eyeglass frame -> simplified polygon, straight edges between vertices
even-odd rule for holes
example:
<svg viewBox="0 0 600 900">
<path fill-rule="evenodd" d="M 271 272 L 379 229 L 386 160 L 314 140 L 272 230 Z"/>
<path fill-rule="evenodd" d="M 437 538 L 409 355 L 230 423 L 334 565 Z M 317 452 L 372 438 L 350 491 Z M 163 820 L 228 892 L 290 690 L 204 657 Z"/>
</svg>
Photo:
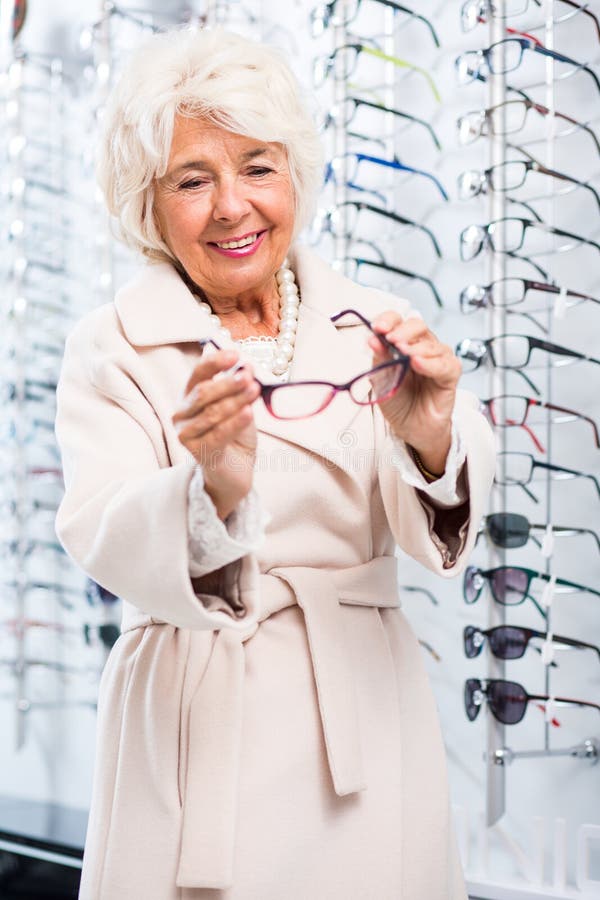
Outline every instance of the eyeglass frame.
<svg viewBox="0 0 600 900">
<path fill-rule="evenodd" d="M 515 90 L 521 96 L 517 99 L 510 99 L 481 110 L 473 110 L 458 118 L 456 122 L 460 140 L 460 124 L 470 116 L 478 115 L 479 119 L 479 130 L 477 135 L 468 141 L 459 141 L 464 146 L 473 143 L 481 137 L 488 134 L 481 129 L 484 124 L 491 128 L 491 135 L 504 135 L 517 133 L 522 130 L 525 124 L 527 112 L 532 109 L 542 116 L 551 115 L 555 118 L 563 119 L 578 129 L 585 130 L 592 138 L 600 155 L 600 142 L 594 131 L 587 123 L 583 123 L 565 114 L 549 108 L 532 100 L 522 90 Z M 492 114 L 497 110 L 509 104 L 513 105 L 517 104 L 525 106 L 526 112 L 522 126 L 511 131 L 495 131 Z M 557 134 L 556 137 L 561 137 L 573 133 L 573 128 L 572 130 Z"/>
<path fill-rule="evenodd" d="M 402 225 L 406 225 L 426 233 L 432 242 L 437 257 L 442 258 L 442 253 L 437 240 L 432 231 L 426 226 L 418 222 L 403 216 L 393 211 L 387 210 L 362 201 L 346 200 L 327 210 L 322 221 L 330 223 L 327 229 L 335 237 L 353 238 L 352 232 L 347 232 L 341 233 L 336 230 L 333 221 L 333 217 L 335 213 L 344 207 L 352 206 L 359 212 L 365 210 L 387 218 Z"/>
<path fill-rule="evenodd" d="M 570 580 L 561 578 L 526 567 L 505 564 L 485 570 L 478 566 L 470 565 L 465 569 L 463 580 L 463 600 L 468 605 L 472 605 L 478 601 L 487 581 L 490 592 L 495 602 L 502 606 L 509 607 L 521 605 L 526 599 L 530 599 L 540 614 L 546 619 L 547 615 L 538 602 L 529 592 L 532 582 L 535 578 L 571 589 L 575 591 L 580 591 L 593 594 L 600 597 L 600 592 L 595 589 Z M 527 575 L 528 579 L 527 585 L 520 600 L 512 603 L 508 603 L 497 595 L 493 580 L 493 576 L 498 573 L 506 572 L 508 570 L 515 570 Z M 473 600 L 469 600 L 466 595 L 467 585 L 467 579 L 473 576 L 477 574 L 484 580 L 479 587 L 475 587 L 476 595 Z M 556 593 L 563 593 L 555 588 Z"/>
<path fill-rule="evenodd" d="M 324 184 L 326 184 L 331 180 L 336 181 L 335 167 L 335 163 L 339 160 L 350 157 L 355 157 L 357 169 L 360 162 L 368 162 L 378 166 L 390 168 L 397 171 L 405 171 L 411 174 L 420 175 L 432 181 L 438 189 L 445 201 L 449 201 L 449 197 L 445 189 L 439 180 L 432 173 L 403 164 L 396 157 L 389 159 L 355 151 L 347 151 L 333 157 L 327 164 L 324 179 Z M 355 186 L 353 182 L 350 186 Z"/>
<path fill-rule="evenodd" d="M 473 638 L 476 633 L 488 639 L 488 645 L 493 656 L 504 661 L 519 659 L 523 658 L 531 640 L 535 638 L 543 639 L 551 643 L 555 642 L 571 648 L 582 649 L 591 649 L 595 651 L 600 661 L 600 647 L 590 643 L 548 632 L 544 632 L 531 628 L 506 624 L 485 629 L 470 625 L 465 626 L 463 630 L 463 640 L 465 656 L 469 659 L 479 658 L 483 650 L 485 640 L 481 640 L 478 644 L 474 642 L 473 652 L 468 651 L 467 641 Z M 509 629 L 518 632 L 525 640 L 522 652 L 517 656 L 510 656 L 497 653 L 492 644 L 494 636 L 499 635 Z"/>
<path fill-rule="evenodd" d="M 523 247 L 526 234 L 528 228 L 535 228 L 550 234 L 554 234 L 575 240 L 577 247 L 584 245 L 592 246 L 600 252 L 600 244 L 590 239 L 539 221 L 510 216 L 506 216 L 493 220 L 483 225 L 468 225 L 461 231 L 459 241 L 461 261 L 471 262 L 488 246 L 493 252 L 507 254 L 515 253 Z M 499 224 L 519 221 L 523 227 L 519 245 L 510 250 L 496 250 L 491 229 Z M 477 228 L 480 234 L 479 246 L 473 255 L 466 260 L 463 249 L 467 244 L 465 234 L 472 228 Z M 530 252 L 528 257 L 551 254 L 569 249 L 576 249 L 568 244 L 563 247 L 550 250 Z"/>
<path fill-rule="evenodd" d="M 356 316 L 380 341 L 393 358 L 361 373 L 344 384 L 337 384 L 322 380 L 293 381 L 264 384 L 254 374 L 253 378 L 260 388 L 260 395 L 269 414 L 280 421 L 295 421 L 310 418 L 324 411 L 331 403 L 338 393 L 348 391 L 351 400 L 359 406 L 371 406 L 376 405 L 390 398 L 399 388 L 410 368 L 410 357 L 404 354 L 390 341 L 382 334 L 374 330 L 369 320 L 356 310 L 346 309 L 330 317 L 330 321 L 334 323 L 344 316 L 350 314 Z M 272 409 L 271 397 L 274 393 L 287 387 L 296 387 L 300 385 L 316 385 L 329 386 L 333 391 L 327 401 L 318 410 L 308 415 L 288 417 L 277 416 Z M 384 370 L 394 366 L 402 366 L 402 374 L 397 384 L 385 397 L 372 401 L 361 403 L 354 398 L 350 392 L 353 384 L 367 375 Z M 199 344 L 202 349 L 210 343 L 218 350 L 224 349 L 212 338 L 200 339 Z"/>
<path fill-rule="evenodd" d="M 528 174 L 534 172 L 568 182 L 579 187 L 591 191 L 600 209 L 600 195 L 590 183 L 576 179 L 571 176 L 553 169 L 548 168 L 533 159 L 525 160 L 506 160 L 482 170 L 468 170 L 458 175 L 457 184 L 459 196 L 461 191 L 461 179 L 466 175 L 474 175 L 479 177 L 479 182 L 474 192 L 467 197 L 464 196 L 460 199 L 471 199 L 481 194 L 487 194 L 489 190 L 495 193 L 504 193 L 509 191 L 516 190 L 524 185 Z M 525 167 L 525 175 L 518 185 L 509 187 L 494 185 L 493 178 L 494 174 L 507 167 L 514 164 L 518 164 Z"/>
<path fill-rule="evenodd" d="M 535 398 L 511 394 L 504 394 L 480 400 L 486 414 L 491 424 L 497 427 L 524 427 L 539 451 L 544 453 L 544 449 L 532 431 L 526 425 L 527 418 L 529 411 L 532 407 L 547 409 L 552 411 L 565 413 L 569 418 L 565 420 L 558 419 L 552 420 L 552 424 L 562 424 L 574 420 L 581 420 L 590 424 L 592 428 L 596 447 L 600 450 L 600 435 L 594 419 L 576 410 L 541 401 Z M 493 408 L 494 401 L 506 399 L 518 399 L 526 401 L 525 413 L 522 421 L 503 422 L 496 419 Z"/>
<path fill-rule="evenodd" d="M 595 475 L 565 467 L 552 463 L 543 462 L 535 459 L 532 454 L 519 451 L 498 451 L 496 455 L 497 462 L 502 458 L 508 456 L 516 457 L 514 456 L 526 457 L 530 460 L 531 466 L 531 471 L 528 479 L 524 482 L 518 481 L 514 479 L 506 480 L 500 480 L 497 474 L 499 465 L 493 482 L 500 485 L 513 486 L 517 485 L 523 488 L 526 493 L 534 502 L 538 503 L 539 501 L 532 491 L 528 490 L 527 485 L 531 482 L 534 468 L 539 468 L 544 469 L 549 472 L 559 473 L 555 477 L 560 480 L 575 477 L 582 477 L 590 479 L 594 482 L 599 497 L 600 499 L 600 483 Z"/>
<path fill-rule="evenodd" d="M 410 17 L 424 22 L 427 26 L 431 34 L 436 47 L 440 48 L 440 41 L 433 25 L 426 17 L 405 6 L 399 4 L 391 0 L 372 0 L 386 7 L 393 9 L 394 13 L 399 12 L 405 13 Z M 314 22 L 313 15 L 317 10 L 322 9 L 327 15 L 327 19 L 321 17 L 324 31 L 328 28 L 338 0 L 330 0 L 330 2 L 321 4 L 311 10 L 309 17 L 310 23 Z M 356 0 L 356 13 L 348 18 L 341 17 L 334 25 L 342 25 L 346 26 L 353 22 L 358 16 L 363 0 Z M 322 33 L 311 30 L 312 37 L 317 37 Z"/>
<path fill-rule="evenodd" d="M 497 309 L 508 309 L 525 301 L 525 295 L 530 290 L 537 290 L 553 294 L 559 294 L 563 291 L 566 295 L 582 300 L 588 300 L 600 304 L 600 299 L 568 289 L 552 283 L 542 282 L 511 276 L 507 276 L 480 286 L 470 285 L 461 292 L 459 299 L 461 311 L 467 315 L 470 311 L 465 307 L 472 306 L 476 309 L 490 307 Z M 510 281 L 521 281 L 525 287 L 523 299 L 509 304 L 496 304 L 491 299 L 491 288 L 498 284 Z M 481 301 L 470 301 L 466 303 L 466 292 L 469 287 L 477 287 L 485 293 Z M 574 306 L 579 304 L 570 304 Z"/>
<path fill-rule="evenodd" d="M 354 96 L 349 96 L 344 99 L 343 103 L 348 103 L 352 102 L 354 105 L 354 110 L 348 120 L 344 122 L 344 127 L 350 125 L 354 118 L 357 110 L 360 105 L 380 112 L 386 114 L 391 114 L 418 124 L 426 128 L 430 134 L 437 149 L 441 151 L 442 147 L 441 143 L 431 124 L 427 121 L 404 111 L 378 103 Z M 336 122 L 336 113 L 329 110 L 323 122 L 322 129 L 325 130 L 332 124 Z"/>
<path fill-rule="evenodd" d="M 594 538 L 598 550 L 600 553 L 600 536 L 592 529 L 577 527 L 536 523 L 531 523 L 522 513 L 498 512 L 486 515 L 476 537 L 476 544 L 481 534 L 486 534 L 495 545 L 504 549 L 517 549 L 525 546 L 530 539 L 541 549 L 542 543 L 530 532 L 537 530 L 547 533 L 549 528 L 553 536 L 578 536 L 584 534 L 590 535 Z M 508 530 L 508 524 L 504 524 L 508 516 L 516 517 L 522 520 L 528 530 L 523 543 L 512 543 L 499 541 L 494 537 L 493 527 L 494 523 L 500 530 Z"/>
<path fill-rule="evenodd" d="M 472 678 L 466 680 L 464 691 L 465 711 L 470 721 L 475 721 L 483 704 L 483 699 L 475 699 L 476 692 L 480 693 L 485 699 L 490 710 L 496 719 L 504 724 L 518 724 L 524 717 L 530 700 L 537 700 L 554 704 L 597 708 L 600 712 L 600 705 L 589 701 L 585 701 L 573 698 L 567 698 L 542 694 L 529 694 L 520 683 L 502 679 L 478 679 Z M 494 701 L 488 696 L 489 686 L 495 684 L 514 685 L 522 697 L 517 698 L 523 703 L 523 710 L 521 716 L 514 721 L 508 722 L 499 716 L 493 705 Z M 469 712 L 470 704 L 476 708 L 473 716 Z M 473 692 L 469 703 L 467 699 L 467 690 Z"/>
</svg>

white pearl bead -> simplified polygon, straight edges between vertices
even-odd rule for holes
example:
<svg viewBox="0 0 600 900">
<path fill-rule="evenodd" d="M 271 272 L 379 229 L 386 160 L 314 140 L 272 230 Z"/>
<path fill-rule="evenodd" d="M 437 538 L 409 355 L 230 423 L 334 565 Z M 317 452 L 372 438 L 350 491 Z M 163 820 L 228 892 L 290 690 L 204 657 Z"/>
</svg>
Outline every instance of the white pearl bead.
<svg viewBox="0 0 600 900">
<path fill-rule="evenodd" d="M 299 297 L 296 295 L 291 295 L 285 297 L 282 301 L 282 306 L 289 308 L 289 309 L 294 308 L 298 308 L 300 301 Z"/>
<path fill-rule="evenodd" d="M 230 340 L 231 338 L 231 334 L 229 330 L 229 329 L 222 327 L 218 329 L 217 333 L 217 337 L 221 338 L 223 340 Z"/>
<path fill-rule="evenodd" d="M 209 320 L 216 325 L 220 325 L 220 320 L 218 316 L 219 315 L 212 314 L 209 316 Z"/>
<path fill-rule="evenodd" d="M 285 341 L 278 341 L 278 351 L 277 356 L 281 355 L 285 357 L 288 361 L 292 358 L 294 350 L 293 345 Z"/>
<path fill-rule="evenodd" d="M 280 329 L 292 330 L 292 331 L 296 332 L 297 328 L 297 321 L 296 317 L 285 316 L 280 319 Z"/>
<path fill-rule="evenodd" d="M 284 357 L 277 354 L 274 359 L 272 370 L 273 374 L 278 375 L 283 375 L 286 371 L 290 362 Z"/>
<path fill-rule="evenodd" d="M 208 313 L 212 313 L 212 310 L 209 304 L 203 301 L 199 301 L 199 308 Z"/>
<path fill-rule="evenodd" d="M 296 338 L 295 330 L 289 327 L 285 327 L 280 329 L 279 336 L 278 340 L 285 341 L 289 344 L 294 345 Z"/>
<path fill-rule="evenodd" d="M 285 296 L 298 295 L 298 288 L 295 283 L 283 282 L 280 286 L 280 296 Z"/>
<path fill-rule="evenodd" d="M 293 283 L 295 280 L 294 274 L 288 269 L 280 269 L 276 274 L 276 278 L 278 285 L 285 283 Z"/>
</svg>

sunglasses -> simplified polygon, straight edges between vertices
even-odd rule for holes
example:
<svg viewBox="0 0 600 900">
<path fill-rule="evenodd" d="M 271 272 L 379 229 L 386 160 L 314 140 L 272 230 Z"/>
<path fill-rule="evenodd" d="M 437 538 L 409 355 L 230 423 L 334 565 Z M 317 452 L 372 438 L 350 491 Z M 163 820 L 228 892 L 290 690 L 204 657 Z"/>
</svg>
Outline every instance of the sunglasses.
<svg viewBox="0 0 600 900">
<path fill-rule="evenodd" d="M 530 694 L 518 683 L 501 679 L 466 679 L 464 691 L 465 710 L 469 720 L 474 721 L 477 717 L 484 702 L 488 704 L 490 710 L 497 721 L 507 725 L 518 724 L 523 718 L 530 700 L 536 700 L 553 705 L 585 707 L 594 708 L 600 710 L 600 705 L 595 703 L 571 698 L 553 697 L 541 694 Z"/>
<path fill-rule="evenodd" d="M 345 315 L 352 315 L 359 319 L 378 339 L 391 356 L 391 360 L 384 362 L 365 372 L 359 374 L 345 384 L 336 384 L 324 381 L 291 381 L 273 384 L 263 384 L 259 379 L 255 378 L 260 387 L 260 394 L 269 413 L 275 418 L 283 420 L 293 420 L 311 417 L 324 411 L 339 393 L 347 392 L 353 402 L 360 406 L 370 406 L 382 403 L 393 396 L 399 388 L 410 367 L 410 358 L 401 353 L 385 336 L 375 331 L 368 320 L 355 310 L 347 309 L 331 317 L 331 322 L 336 322 Z M 218 350 L 223 349 L 212 338 L 199 341 L 202 350 L 209 344 Z"/>
<path fill-rule="evenodd" d="M 570 648 L 594 650 L 600 660 L 600 648 L 595 645 L 551 633 L 519 626 L 501 625 L 485 630 L 468 624 L 463 631 L 463 639 L 465 655 L 470 659 L 478 657 L 481 653 L 486 640 L 494 657 L 503 660 L 510 660 L 519 659 L 523 657 L 531 641 L 537 639 Z M 540 647 L 534 647 L 540 652 Z"/>
<path fill-rule="evenodd" d="M 575 536 L 584 534 L 591 535 L 594 539 L 598 550 L 600 553 L 600 538 L 594 530 L 585 528 L 560 526 L 556 525 L 530 523 L 524 515 L 510 512 L 500 512 L 487 515 L 477 537 L 485 533 L 496 546 L 507 549 L 519 548 L 525 546 L 530 538 L 540 549 L 543 545 L 532 532 L 537 531 L 542 532 L 546 535 L 549 531 L 552 536 Z"/>
<path fill-rule="evenodd" d="M 564 587 L 564 591 L 554 588 L 556 593 L 584 592 L 600 596 L 600 592 L 590 587 L 565 579 L 555 577 L 548 574 L 523 567 L 503 565 L 487 570 L 471 565 L 465 571 L 463 579 L 463 594 L 466 604 L 472 604 L 478 601 L 487 581 L 494 600 L 499 604 L 505 606 L 513 606 L 520 605 L 527 599 L 531 600 L 543 617 L 547 617 L 545 612 L 534 597 L 529 592 L 533 580 L 538 579 Z"/>
</svg>

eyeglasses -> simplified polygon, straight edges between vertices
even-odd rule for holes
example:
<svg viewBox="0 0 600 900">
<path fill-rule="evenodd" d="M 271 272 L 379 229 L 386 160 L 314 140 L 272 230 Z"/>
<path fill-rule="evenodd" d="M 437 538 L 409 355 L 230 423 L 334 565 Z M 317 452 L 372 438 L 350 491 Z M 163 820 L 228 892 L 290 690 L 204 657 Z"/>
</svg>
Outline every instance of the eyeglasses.
<svg viewBox="0 0 600 900">
<path fill-rule="evenodd" d="M 535 495 L 526 487 L 532 479 L 534 470 L 538 468 L 549 473 L 553 477 L 560 480 L 581 477 L 592 480 L 600 498 L 600 484 L 595 476 L 590 473 L 586 473 L 561 466 L 536 460 L 531 454 L 512 451 L 500 451 L 496 454 L 497 462 L 497 470 L 494 480 L 496 484 L 509 486 L 516 485 L 521 486 L 534 502 L 539 502 Z"/>
<path fill-rule="evenodd" d="M 585 649 L 591 649 L 595 651 L 600 659 L 600 648 L 595 645 L 550 633 L 543 632 L 533 629 L 509 625 L 501 625 L 485 630 L 468 624 L 463 631 L 463 639 L 465 655 L 471 659 L 480 656 L 487 638 L 491 653 L 497 658 L 504 660 L 522 659 L 530 642 L 534 639 L 539 639 L 570 648 Z"/>
<path fill-rule="evenodd" d="M 547 409 L 565 414 L 551 419 L 552 424 L 561 424 L 579 420 L 587 421 L 593 429 L 595 445 L 600 449 L 600 438 L 597 426 L 593 419 L 575 410 L 540 401 L 534 398 L 517 395 L 500 395 L 481 401 L 487 415 L 492 424 L 498 427 L 522 427 L 530 436 L 539 451 L 544 452 L 543 448 L 536 436 L 526 424 L 530 411 L 535 408 Z"/>
<path fill-rule="evenodd" d="M 600 299 L 553 284 L 512 277 L 507 277 L 491 282 L 486 285 L 469 285 L 460 293 L 460 303 L 461 311 L 466 314 L 473 312 L 477 309 L 489 307 L 500 308 L 510 307 L 524 301 L 528 294 L 538 292 L 549 299 L 558 295 L 575 298 L 575 303 L 565 304 L 568 309 L 580 302 L 589 301 L 600 304 Z M 534 298 L 541 302 L 541 298 Z"/>
<path fill-rule="evenodd" d="M 526 234 L 530 228 L 534 234 L 539 231 L 547 235 L 555 235 L 570 239 L 568 243 L 555 245 L 548 248 L 539 248 L 534 252 L 529 252 L 528 256 L 541 255 L 565 251 L 581 245 L 589 245 L 600 251 L 600 244 L 576 234 L 550 226 L 538 221 L 513 217 L 504 217 L 482 225 L 469 225 L 460 233 L 460 256 L 463 261 L 469 261 L 475 258 L 485 247 L 489 247 L 492 251 L 511 254 L 522 248 Z"/>
<path fill-rule="evenodd" d="M 338 384 L 322 381 L 292 381 L 281 384 L 264 384 L 255 378 L 260 387 L 261 396 L 269 413 L 277 419 L 290 420 L 306 418 L 319 414 L 327 408 L 338 393 L 347 391 L 352 401 L 361 406 L 369 406 L 381 403 L 392 397 L 400 386 L 410 366 L 410 358 L 399 352 L 395 346 L 382 335 L 375 331 L 368 320 L 355 310 L 347 309 L 331 317 L 331 322 L 336 322 L 345 315 L 352 315 L 358 318 L 381 342 L 393 358 L 359 375 L 344 384 Z M 205 339 L 200 342 L 201 347 L 211 344 L 217 349 L 222 349 L 213 339 Z"/>
<path fill-rule="evenodd" d="M 343 127 L 348 127 L 354 119 L 359 108 L 361 107 L 401 118 L 424 127 L 429 133 L 437 149 L 441 151 L 441 144 L 438 137 L 430 123 L 423 119 L 418 118 L 406 112 L 378 103 L 353 96 L 349 96 L 341 103 L 335 105 L 326 115 L 322 126 L 323 130 L 327 128 L 333 123 L 338 124 Z"/>
<path fill-rule="evenodd" d="M 500 512 L 487 515 L 477 537 L 485 532 L 495 545 L 507 549 L 519 548 L 525 546 L 530 537 L 538 547 L 542 547 L 542 543 L 531 533 L 537 530 L 546 534 L 550 531 L 553 536 L 569 536 L 590 535 L 594 538 L 598 550 L 600 553 L 600 538 L 594 530 L 583 528 L 531 523 L 526 517 L 520 514 L 507 512 Z"/>
<path fill-rule="evenodd" d="M 471 30 L 479 23 L 486 23 L 491 18 L 507 18 L 525 13 L 529 7 L 529 0 L 505 0 L 504 7 L 498 8 L 492 0 L 466 0 L 461 10 L 461 29 L 466 32 Z M 562 16 L 552 17 L 552 21 L 556 24 L 568 20 L 578 14 L 588 15 L 594 21 L 599 40 L 600 40 L 600 21 L 588 7 L 587 3 L 583 5 L 570 0 L 560 0 L 575 11 Z M 541 0 L 533 0 L 537 8 L 541 7 Z"/>
<path fill-rule="evenodd" d="M 310 13 L 311 32 L 313 37 L 319 37 L 329 25 L 337 26 L 346 26 L 351 23 L 357 18 L 362 4 L 362 0 L 346 0 L 338 5 L 338 0 L 331 0 L 331 2 L 317 5 Z M 396 13 L 400 12 L 406 14 L 410 17 L 423 22 L 427 27 L 437 48 L 440 46 L 439 39 L 431 22 L 425 17 L 404 6 L 390 0 L 373 0 L 386 8 L 390 8 Z"/>
<path fill-rule="evenodd" d="M 528 174 L 534 172 L 561 180 L 590 191 L 600 208 L 600 196 L 591 184 L 575 179 L 570 176 L 552 169 L 547 168 L 536 161 L 532 160 L 516 160 L 506 161 L 490 167 L 482 171 L 474 170 L 465 171 L 459 175 L 457 183 L 459 199 L 467 200 L 487 191 L 500 192 L 515 190 L 524 185 Z"/>
<path fill-rule="evenodd" d="M 408 278 L 425 283 L 432 293 L 436 303 L 440 307 L 444 306 L 442 299 L 433 281 L 427 277 L 399 267 L 393 266 L 384 261 L 380 251 L 381 259 L 377 261 L 357 256 L 346 257 L 341 261 L 351 268 L 349 274 L 352 279 L 359 280 L 360 269 L 364 266 L 371 267 L 384 271 L 391 273 L 390 274 Z"/>
<path fill-rule="evenodd" d="M 600 82 L 594 71 L 588 66 L 569 57 L 547 48 L 539 40 L 529 37 L 511 37 L 502 39 L 487 48 L 467 51 L 456 58 L 455 65 L 459 83 L 466 84 L 476 79 L 483 67 L 487 67 L 488 71 L 493 74 L 504 74 L 516 70 L 521 65 L 525 50 L 530 50 L 557 61 L 573 65 L 576 71 L 584 71 L 592 77 L 596 86 L 600 92 Z"/>
<path fill-rule="evenodd" d="M 404 171 L 408 173 L 422 176 L 434 183 L 444 200 L 448 201 L 449 197 L 440 181 L 431 173 L 403 164 L 399 160 L 382 158 L 356 152 L 349 151 L 334 158 L 327 164 L 324 181 L 325 185 L 330 180 L 336 181 L 337 171 L 345 171 L 348 186 L 355 187 L 360 163 L 364 162 L 398 171 Z"/>
<path fill-rule="evenodd" d="M 396 56 L 386 54 L 375 46 L 369 46 L 363 42 L 344 44 L 337 48 L 327 57 L 315 59 L 313 66 L 313 83 L 316 88 L 321 87 L 327 77 L 332 73 L 335 80 L 342 81 L 348 81 L 354 73 L 361 53 L 367 54 L 384 62 L 389 62 L 397 67 L 417 72 L 425 78 L 437 102 L 441 102 L 441 97 L 433 79 L 429 72 L 425 69 Z"/>
<path fill-rule="evenodd" d="M 489 339 L 464 338 L 456 347 L 456 354 L 462 360 L 463 372 L 467 373 L 477 370 L 487 359 L 494 367 L 516 370 L 527 382 L 537 395 L 541 393 L 528 376 L 521 370 L 529 364 L 532 351 L 538 349 L 568 358 L 558 362 L 557 365 L 562 365 L 578 360 L 585 360 L 600 365 L 600 359 L 585 356 L 577 351 L 531 336 L 516 334 L 503 334 Z"/>
<path fill-rule="evenodd" d="M 502 723 L 509 725 L 516 724 L 523 719 L 530 699 L 552 704 L 594 708 L 600 710 L 600 705 L 592 702 L 576 699 L 550 696 L 543 694 L 529 694 L 523 686 L 515 682 L 499 679 L 468 679 L 465 683 L 464 696 L 465 710 L 469 720 L 474 721 L 479 714 L 481 706 L 486 702 L 495 718 Z"/>
<path fill-rule="evenodd" d="M 583 130 L 589 134 L 594 142 L 597 150 L 600 155 L 600 143 L 594 132 L 587 123 L 583 123 L 558 111 L 552 111 L 548 108 L 525 97 L 520 99 L 508 100 L 483 110 L 471 111 L 457 120 L 458 137 L 461 144 L 465 145 L 473 142 L 483 135 L 506 135 L 518 132 L 524 128 L 529 111 L 533 110 L 540 115 L 545 117 L 551 115 L 555 118 L 563 120 L 575 126 L 556 133 L 555 137 L 567 136 L 578 130 Z"/>
<path fill-rule="evenodd" d="M 351 238 L 356 236 L 361 212 L 374 215 L 380 218 L 385 218 L 394 223 L 406 225 L 424 232 L 431 240 L 435 252 L 438 257 L 442 256 L 441 250 L 433 232 L 428 228 L 420 223 L 404 217 L 394 212 L 370 204 L 357 201 L 344 201 L 334 209 L 328 210 L 324 217 L 324 227 L 337 237 Z M 375 224 L 372 218 L 368 215 L 364 217 L 368 223 Z"/>
<path fill-rule="evenodd" d="M 483 570 L 476 566 L 468 566 L 463 576 L 463 594 L 466 604 L 472 604 L 478 601 L 487 581 L 494 600 L 499 604 L 505 606 L 521 605 L 527 599 L 531 600 L 543 617 L 547 617 L 545 612 L 534 597 L 530 593 L 531 584 L 534 579 L 538 579 L 548 582 L 552 581 L 554 585 L 562 586 L 564 590 L 554 587 L 556 593 L 584 592 L 600 596 L 600 592 L 588 586 L 523 567 L 503 565 L 487 570 Z"/>
<path fill-rule="evenodd" d="M 467 32 L 475 28 L 477 24 L 487 22 L 489 18 L 508 18 L 520 15 L 527 11 L 529 4 L 528 0 L 507 0 L 498 8 L 492 0 L 466 0 L 461 9 L 460 18 L 462 31 Z M 534 0 L 537 6 L 541 6 L 541 0 Z"/>
</svg>

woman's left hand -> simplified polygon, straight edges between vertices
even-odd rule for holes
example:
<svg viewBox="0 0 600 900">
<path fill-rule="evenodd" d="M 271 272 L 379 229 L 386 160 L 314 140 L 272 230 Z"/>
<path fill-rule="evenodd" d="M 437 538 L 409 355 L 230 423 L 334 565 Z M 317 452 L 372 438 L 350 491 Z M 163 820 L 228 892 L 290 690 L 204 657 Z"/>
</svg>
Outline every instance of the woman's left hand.
<svg viewBox="0 0 600 900">
<path fill-rule="evenodd" d="M 421 318 L 402 318 L 397 312 L 385 311 L 372 322 L 373 329 L 382 334 L 401 352 L 410 358 L 410 367 L 398 391 L 380 407 L 394 434 L 417 451 L 425 467 L 436 475 L 443 473 L 451 441 L 451 424 L 457 385 L 461 372 L 461 364 L 449 346 L 440 342 Z M 369 345 L 374 352 L 374 366 L 390 358 L 377 337 L 370 336 Z"/>
</svg>

